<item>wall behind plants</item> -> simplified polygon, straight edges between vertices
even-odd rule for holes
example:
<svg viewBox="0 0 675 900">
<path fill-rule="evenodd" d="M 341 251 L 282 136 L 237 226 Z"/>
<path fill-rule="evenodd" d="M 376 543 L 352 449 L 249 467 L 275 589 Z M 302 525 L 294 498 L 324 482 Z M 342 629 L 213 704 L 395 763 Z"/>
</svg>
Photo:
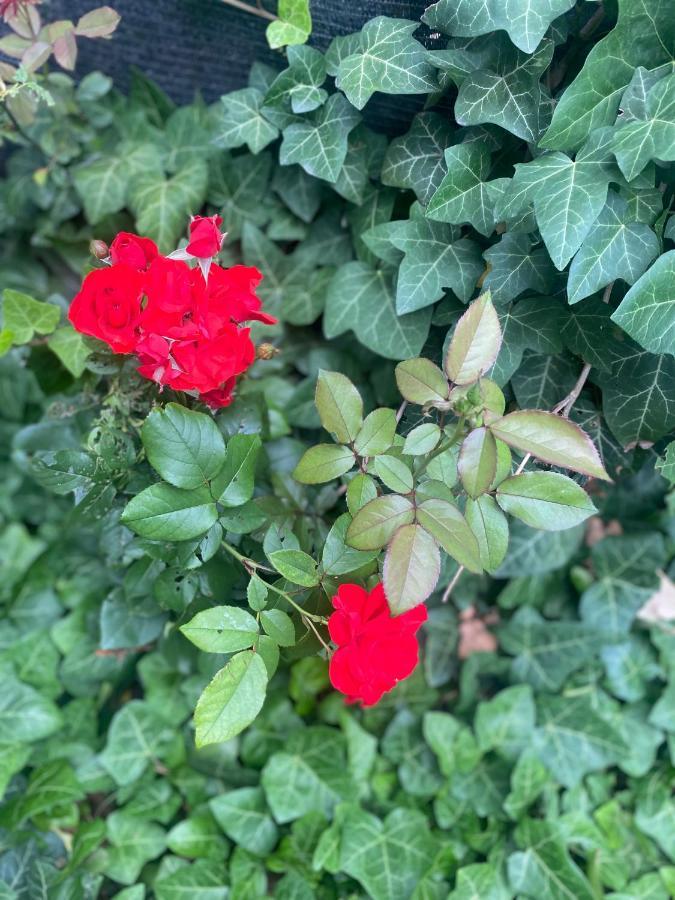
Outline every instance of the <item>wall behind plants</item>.
<svg viewBox="0 0 675 900">
<path fill-rule="evenodd" d="M 674 732 L 672 437 L 675 421 L 673 339 L 672 18 L 665 2 L 623 3 L 619 20 L 593 3 L 556 3 L 542 19 L 524 2 L 521 17 L 465 17 L 465 4 L 441 0 L 424 17 L 445 36 L 436 52 L 415 41 L 415 23 L 380 21 L 320 52 L 303 46 L 288 50 L 284 68 L 255 64 L 247 86 L 217 102 L 179 106 L 138 73 L 123 96 L 105 76 L 91 74 L 76 85 L 60 72 L 42 81 L 55 105 L 16 102 L 2 132 L 12 153 L 0 188 L 3 306 L 0 425 L 2 437 L 0 691 L 0 885 L 10 898 L 335 898 L 664 898 L 675 894 L 672 793 Z M 327 439 L 313 401 L 319 369 L 343 372 L 359 387 L 366 410 L 400 405 L 393 368 L 400 359 L 423 355 L 439 364 L 469 300 L 490 289 L 504 339 L 489 377 L 503 389 L 509 408 L 553 409 L 570 396 L 570 417 L 592 436 L 614 483 L 580 477 L 598 510 L 590 525 L 537 531 L 515 518 L 504 561 L 460 578 L 447 605 L 440 600 L 458 565 L 447 556 L 422 634 L 422 663 L 415 673 L 369 711 L 346 706 L 330 687 L 320 643 L 292 607 L 266 635 L 281 653 L 258 719 L 233 739 L 196 749 L 192 714 L 199 696 L 230 655 L 199 650 L 178 628 L 217 604 L 266 608 L 240 561 L 220 547 L 218 530 L 180 541 L 139 536 L 119 520 L 130 499 L 156 483 L 142 426 L 158 392 L 126 362 L 70 330 L 64 315 L 84 271 L 93 264 L 87 243 L 133 228 L 171 251 L 197 209 L 221 213 L 230 236 L 221 260 L 259 266 L 265 276 L 261 296 L 283 323 L 270 335 L 280 354 L 256 363 L 232 407 L 216 414 L 216 445 L 247 450 L 236 495 L 217 523 L 230 545 L 267 567 L 286 549 L 320 560 L 322 586 L 262 575 L 313 614 L 325 614 L 331 588 L 373 575 L 379 560 L 366 560 L 345 541 L 345 479 L 305 486 L 291 475 L 306 449 Z M 428 102 L 403 135 L 390 139 L 363 123 L 371 88 Z M 451 453 L 430 472 L 446 498 L 458 488 L 457 459 Z M 400 418 L 400 435 L 440 420 L 411 403 Z M 559 512 L 544 508 L 537 521 L 557 528 Z M 440 98 L 454 110 L 454 121 L 434 106 Z"/>
</svg>

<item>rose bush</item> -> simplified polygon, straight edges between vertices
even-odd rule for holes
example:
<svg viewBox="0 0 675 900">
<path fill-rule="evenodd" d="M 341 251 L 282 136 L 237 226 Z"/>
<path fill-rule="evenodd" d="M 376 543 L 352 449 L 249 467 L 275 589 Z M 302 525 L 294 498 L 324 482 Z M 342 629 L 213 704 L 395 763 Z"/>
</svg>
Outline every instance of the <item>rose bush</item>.
<svg viewBox="0 0 675 900">
<path fill-rule="evenodd" d="M 280 4 L 273 41 L 289 45 L 278 71 L 257 62 L 246 86 L 215 103 L 179 108 L 137 72 L 126 98 L 97 72 L 76 83 L 62 73 L 39 73 L 42 53 L 72 64 L 74 39 L 109 33 L 117 19 L 110 9 L 48 29 L 34 4 L 4 4 L 11 33 L 0 45 L 24 70 L 1 63 L 2 133 L 9 154 L 0 193 L 2 495 L 0 499 L 1 632 L 0 892 L 18 898 L 335 897 L 664 898 L 675 894 L 675 851 L 672 840 L 673 686 L 673 434 L 675 419 L 671 109 L 672 16 L 659 0 L 610 7 L 569 1 L 549 10 L 521 3 L 516 14 L 441 0 L 418 23 L 380 17 L 321 52 L 301 44 L 308 22 Z M 420 95 L 420 110 L 390 138 L 371 129 L 360 113 L 375 94 Z"/>
</svg>

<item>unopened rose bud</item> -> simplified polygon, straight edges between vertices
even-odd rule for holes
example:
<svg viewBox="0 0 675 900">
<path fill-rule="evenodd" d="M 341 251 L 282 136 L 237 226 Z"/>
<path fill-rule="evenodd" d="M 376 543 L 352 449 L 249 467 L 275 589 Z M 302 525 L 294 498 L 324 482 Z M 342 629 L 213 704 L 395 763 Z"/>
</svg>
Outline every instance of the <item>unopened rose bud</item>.
<svg viewBox="0 0 675 900">
<path fill-rule="evenodd" d="M 90 253 L 98 259 L 101 260 L 108 258 L 109 254 L 109 249 L 107 244 L 103 241 L 94 239 L 90 243 L 89 247 Z"/>
<path fill-rule="evenodd" d="M 269 360 L 279 353 L 279 350 L 271 344 L 267 343 L 261 343 L 257 348 L 256 356 L 259 359 Z"/>
</svg>

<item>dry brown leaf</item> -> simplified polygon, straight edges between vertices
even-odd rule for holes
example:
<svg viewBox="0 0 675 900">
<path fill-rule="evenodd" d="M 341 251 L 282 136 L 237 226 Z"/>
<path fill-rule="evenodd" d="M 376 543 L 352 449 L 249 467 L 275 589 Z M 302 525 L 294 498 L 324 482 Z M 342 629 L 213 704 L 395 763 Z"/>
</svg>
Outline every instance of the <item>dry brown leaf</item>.
<svg viewBox="0 0 675 900">
<path fill-rule="evenodd" d="M 499 615 L 495 612 L 491 612 L 482 617 L 477 617 L 474 609 L 471 605 L 460 613 L 458 655 L 460 659 L 465 659 L 474 653 L 483 652 L 493 652 L 497 647 L 496 637 L 488 630 L 487 625 L 499 622 Z"/>
<path fill-rule="evenodd" d="M 594 516 L 588 519 L 586 527 L 586 546 L 591 547 L 603 539 L 608 536 L 618 536 L 623 534 L 623 529 L 619 520 L 611 520 L 606 523 L 598 516 Z"/>
<path fill-rule="evenodd" d="M 660 582 L 658 590 L 654 593 L 639 611 L 636 616 L 641 620 L 650 623 L 670 622 L 675 621 L 675 584 L 664 572 L 659 572 Z"/>
</svg>

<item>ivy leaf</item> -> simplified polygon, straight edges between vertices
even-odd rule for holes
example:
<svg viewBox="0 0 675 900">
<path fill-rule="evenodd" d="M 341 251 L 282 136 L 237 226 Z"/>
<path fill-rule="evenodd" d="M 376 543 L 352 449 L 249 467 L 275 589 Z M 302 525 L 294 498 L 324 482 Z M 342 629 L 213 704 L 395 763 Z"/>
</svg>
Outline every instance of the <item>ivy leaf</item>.
<svg viewBox="0 0 675 900">
<path fill-rule="evenodd" d="M 77 193 L 83 204 L 86 218 L 90 224 L 95 225 L 102 221 L 106 216 L 119 212 L 126 204 L 130 175 L 126 157 L 121 154 L 117 157 L 105 157 L 93 160 L 77 167 L 73 172 L 73 180 Z"/>
<path fill-rule="evenodd" d="M 423 602 L 433 592 L 440 574 L 440 555 L 438 546 L 430 534 L 419 525 L 411 524 L 399 527 L 388 546 L 385 558 L 383 572 L 383 582 L 387 600 L 393 615 L 399 615 Z"/>
<path fill-rule="evenodd" d="M 202 102 L 176 109 L 169 118 L 166 124 L 163 138 L 168 150 L 165 160 L 165 168 L 172 173 L 189 167 L 191 163 L 201 159 L 205 162 L 213 155 L 213 135 L 211 115 Z"/>
<path fill-rule="evenodd" d="M 346 532 L 346 541 L 352 547 L 359 550 L 378 550 L 386 545 L 398 528 L 414 523 L 415 514 L 414 507 L 410 500 L 397 494 L 391 494 L 374 498 L 363 506 L 356 514 Z"/>
<path fill-rule="evenodd" d="M 329 285 L 323 324 L 325 337 L 331 339 L 351 329 L 359 341 L 375 353 L 390 359 L 404 359 L 418 355 L 428 335 L 431 318 L 431 309 L 427 308 L 402 316 L 397 316 L 391 276 L 382 270 L 373 269 L 366 263 L 356 261 L 345 264 L 338 269 Z"/>
<path fill-rule="evenodd" d="M 214 817 L 227 836 L 239 846 L 256 855 L 264 857 L 271 853 L 278 841 L 278 830 L 266 806 L 264 793 L 261 787 L 244 787 L 218 795 L 209 801 L 209 806 Z"/>
<path fill-rule="evenodd" d="M 79 378 L 85 370 L 87 361 L 92 352 L 86 341 L 85 337 L 70 326 L 58 328 L 49 337 L 47 343 L 50 349 L 59 359 L 64 366 L 75 378 Z"/>
<path fill-rule="evenodd" d="M 310 177 L 300 166 L 292 166 L 288 167 L 278 167 L 274 174 L 272 187 L 292 213 L 306 223 L 312 222 L 321 204 L 322 188 L 321 183 Z"/>
<path fill-rule="evenodd" d="M 430 830 L 425 816 L 417 809 L 396 809 L 383 821 L 353 805 L 347 809 L 341 821 L 340 856 L 340 869 L 358 881 L 373 900 L 405 900 L 413 894 L 422 877 L 432 865 L 437 849 L 437 843 Z"/>
<path fill-rule="evenodd" d="M 632 342 L 624 345 L 622 354 L 615 363 L 610 374 L 601 373 L 599 380 L 603 390 L 603 413 L 612 432 L 623 446 L 633 445 L 640 441 L 653 442 L 672 431 L 675 426 L 675 360 L 671 355 L 655 355 L 643 350 Z"/>
<path fill-rule="evenodd" d="M 545 154 L 528 163 L 516 164 L 514 177 L 499 207 L 499 213 L 508 217 L 520 211 L 527 202 L 533 201 L 537 224 L 547 249 L 556 267 L 561 271 L 580 247 L 606 203 L 610 175 L 605 154 L 590 146 L 578 153 L 575 160 L 559 152 Z"/>
<path fill-rule="evenodd" d="M 53 304 L 39 301 L 21 292 L 6 288 L 3 292 L 2 314 L 3 328 L 11 332 L 13 344 L 24 344 L 30 341 L 36 333 L 41 334 L 49 334 L 54 331 L 60 319 L 61 315 L 59 308 Z"/>
<path fill-rule="evenodd" d="M 62 712 L 49 698 L 32 687 L 21 682 L 10 674 L 6 677 L 0 703 L 0 727 L 3 733 L 11 737 L 11 742 L 18 743 L 40 741 L 58 731 L 63 725 Z"/>
<path fill-rule="evenodd" d="M 675 290 L 675 249 L 661 255 L 630 289 L 611 318 L 642 346 L 653 353 L 664 353 L 675 354 L 675 311 L 673 301 Z"/>
<path fill-rule="evenodd" d="M 316 49 L 305 46 L 290 47 L 287 52 L 288 67 L 277 76 L 270 86 L 264 98 L 265 105 L 282 108 L 297 115 L 313 111 L 324 103 L 328 95 L 321 87 L 326 78 L 326 66 L 324 56 Z"/>
<path fill-rule="evenodd" d="M 251 647 L 258 636 L 258 626 L 253 616 L 245 610 L 234 606 L 215 606 L 198 612 L 191 620 L 180 627 L 182 634 L 201 650 L 214 653 L 231 653 Z"/>
<path fill-rule="evenodd" d="M 133 700 L 126 703 L 115 713 L 107 734 L 107 742 L 104 750 L 99 760 L 118 786 L 132 785 L 157 759 L 161 759 L 174 738 L 172 730 L 145 701 Z"/>
<path fill-rule="evenodd" d="M 552 692 L 559 691 L 568 676 L 593 658 L 600 648 L 597 632 L 578 622 L 554 621 L 545 620 L 535 609 L 525 606 L 516 613 L 499 633 L 500 644 L 505 652 L 515 657 L 512 663 L 512 676 L 514 680 L 528 682 L 534 689 Z M 533 530 L 532 534 L 543 534 Z M 529 570 L 521 568 L 520 572 Z"/>
<path fill-rule="evenodd" d="M 526 351 L 521 365 L 511 379 L 511 383 L 518 405 L 524 409 L 534 409 L 551 408 L 568 392 L 572 390 L 578 377 L 578 365 L 565 355 L 534 354 Z"/>
<path fill-rule="evenodd" d="M 501 127 L 526 141 L 536 142 L 550 122 L 550 100 L 539 84 L 539 79 L 551 61 L 554 47 L 553 42 L 548 40 L 543 42 L 535 53 L 529 57 L 506 42 L 498 45 L 493 64 L 483 64 L 475 71 L 467 74 L 461 82 L 454 109 L 456 121 L 463 126 L 492 123 Z"/>
<path fill-rule="evenodd" d="M 671 161 L 675 159 L 673 148 L 675 140 L 675 77 L 671 74 L 657 82 L 649 91 L 646 97 L 644 108 L 639 117 L 616 129 L 612 143 L 612 148 L 620 168 L 627 180 L 631 181 L 639 175 L 651 160 Z"/>
<path fill-rule="evenodd" d="M 508 553 L 494 576 L 501 578 L 518 577 L 525 571 L 537 575 L 555 570 L 565 565 L 576 552 L 583 537 L 584 529 L 580 526 L 559 532 L 547 532 L 530 528 L 523 523 L 516 521 L 511 524 Z"/>
<path fill-rule="evenodd" d="M 279 0 L 277 8 L 278 18 L 267 26 L 266 37 L 270 48 L 274 49 L 289 45 L 305 44 L 312 30 L 312 21 L 309 6 L 309 0 Z"/>
<path fill-rule="evenodd" d="M 390 231 L 389 238 L 394 247 L 402 251 L 404 256 L 399 268 L 396 291 L 396 306 L 398 314 L 412 312 L 434 303 L 443 297 L 444 288 L 450 288 L 461 301 L 467 302 L 473 294 L 479 277 L 483 271 L 480 249 L 475 243 L 465 238 L 457 239 L 456 230 L 449 226 L 423 219 L 411 220 L 392 223 L 395 227 Z"/>
<path fill-rule="evenodd" d="M 496 495 L 497 501 L 504 511 L 520 519 L 531 527 L 552 531 L 562 530 L 579 524 L 597 511 L 587 493 L 575 482 L 565 476 L 555 473 L 537 472 L 519 474 L 500 483 Z"/>
<path fill-rule="evenodd" d="M 299 164 L 310 175 L 331 182 L 336 181 L 346 158 L 349 134 L 360 121 L 360 116 L 341 94 L 333 94 L 318 112 L 314 113 L 312 121 L 302 121 L 288 126 L 284 131 L 279 157 L 281 165 Z"/>
<path fill-rule="evenodd" d="M 393 94 L 413 94 L 428 93 L 436 89 L 435 71 L 427 57 L 427 50 L 411 35 L 419 26 L 413 22 L 381 16 L 368 21 L 362 30 L 359 50 L 341 59 L 336 71 L 336 86 L 343 91 L 350 103 L 359 110 L 363 108 L 376 91 Z"/>
<path fill-rule="evenodd" d="M 354 441 L 363 423 L 363 401 L 359 392 L 350 379 L 340 373 L 322 370 L 319 371 L 316 387 L 315 402 L 323 427 L 330 432 L 336 441 L 345 444 L 350 443 Z"/>
<path fill-rule="evenodd" d="M 206 164 L 203 160 L 197 158 L 183 167 L 174 175 L 168 179 L 156 172 L 149 172 L 138 175 L 130 182 L 129 204 L 136 218 L 136 227 L 139 233 L 152 238 L 156 241 L 161 252 L 166 253 L 174 249 L 178 239 L 184 229 L 189 215 L 202 207 L 206 194 L 208 175 Z"/>
<path fill-rule="evenodd" d="M 631 81 L 636 67 L 642 65 L 649 71 L 668 75 L 672 59 L 670 48 L 671 18 L 667 4 L 652 1 L 635 3 L 630 0 L 620 0 L 618 21 L 614 29 L 591 49 L 579 74 L 566 90 L 556 106 L 551 125 L 540 144 L 545 147 L 568 150 L 573 150 L 580 146 L 596 128 L 614 123 L 619 104 L 624 91 Z"/>
<path fill-rule="evenodd" d="M 484 289 L 490 291 L 494 303 L 501 304 L 513 299 L 528 290 L 545 295 L 550 293 L 554 287 L 556 274 L 547 252 L 542 248 L 533 249 L 530 237 L 526 233 L 506 232 L 499 241 L 487 249 L 483 255 L 489 266 L 489 270 L 483 282 Z"/>
<path fill-rule="evenodd" d="M 569 10 L 574 4 L 573 0 L 515 0 L 507 6 L 499 0 L 485 0 L 477 7 L 473 0 L 440 0 L 427 9 L 422 18 L 431 29 L 437 29 L 449 35 L 472 37 L 489 33 L 496 30 L 505 30 L 515 45 L 526 53 L 534 53 L 552 21 Z"/>
<path fill-rule="evenodd" d="M 216 146 L 228 149 L 240 147 L 246 144 L 251 153 L 257 154 L 276 138 L 279 133 L 277 127 L 268 121 L 262 113 L 263 96 L 256 88 L 248 87 L 221 96 L 221 107 L 218 111 L 216 119 L 216 134 L 213 140 Z"/>
<path fill-rule="evenodd" d="M 559 782 L 568 787 L 575 787 L 587 773 L 602 769 L 618 761 L 627 751 L 624 741 L 599 714 L 593 700 L 587 696 L 580 695 L 575 697 L 541 696 L 537 705 L 537 727 L 532 738 L 533 749 L 544 764 Z"/>
<path fill-rule="evenodd" d="M 515 833 L 516 841 L 521 850 L 510 855 L 507 862 L 509 881 L 512 889 L 515 893 L 536 896 L 545 896 L 551 900 L 568 900 L 573 897 L 577 900 L 594 900 L 595 893 L 588 880 L 569 855 L 558 831 L 551 823 L 539 820 L 525 819 L 518 826 Z"/>
<path fill-rule="evenodd" d="M 106 830 L 109 847 L 105 869 L 105 874 L 112 879 L 123 884 L 133 884 L 139 876 L 144 865 L 164 852 L 166 846 L 164 830 L 156 824 L 145 819 L 130 814 L 125 811 L 115 811 L 106 818 Z"/>
<path fill-rule="evenodd" d="M 259 654 L 248 649 L 233 656 L 222 670 L 218 672 L 204 690 L 197 703 L 194 715 L 196 730 L 195 742 L 198 747 L 229 740 L 249 725 L 256 717 L 265 699 L 268 677 L 265 665 Z"/>
<path fill-rule="evenodd" d="M 256 232 L 255 225 L 263 225 L 268 219 L 268 213 L 264 206 L 264 199 L 267 195 L 272 163 L 271 156 L 267 153 L 261 153 L 256 156 L 246 153 L 232 157 L 227 154 L 220 154 L 217 160 L 212 161 L 209 181 L 208 201 L 217 207 L 224 221 L 223 226 L 232 240 L 244 235 L 244 256 L 247 252 L 246 233 L 247 229 Z"/>
<path fill-rule="evenodd" d="M 190 410 L 176 403 L 169 403 L 165 408 L 152 410 L 141 427 L 141 436 L 148 460 L 153 467 L 164 480 L 180 488 L 197 488 L 204 485 L 218 474 L 225 460 L 225 445 L 221 434 L 212 417 L 206 414 Z"/>
<path fill-rule="evenodd" d="M 495 436 L 514 448 L 533 455 L 547 463 L 567 468 L 604 480 L 610 480 L 603 467 L 597 451 L 588 437 L 580 428 L 570 421 L 552 413 L 536 410 L 517 410 L 490 424 L 490 428 Z"/>
<path fill-rule="evenodd" d="M 515 760 L 529 743 L 535 724 L 535 708 L 533 692 L 529 685 L 516 685 L 500 691 L 492 700 L 479 703 L 475 714 L 474 727 L 479 747 L 484 752 L 495 749 L 503 758 Z"/>
<path fill-rule="evenodd" d="M 446 500 L 430 499 L 420 504 L 416 509 L 417 520 L 438 542 L 448 555 L 471 571 L 477 573 L 482 572 L 482 568 L 478 543 L 465 518 L 456 506 Z"/>
<path fill-rule="evenodd" d="M 511 895 L 505 884 L 499 867 L 492 863 L 477 863 L 463 866 L 457 871 L 456 886 L 446 900 L 474 900 L 474 898 L 481 898 L 481 900 L 510 900 Z"/>
<path fill-rule="evenodd" d="M 183 490 L 169 484 L 159 483 L 146 488 L 130 500 L 122 513 L 121 521 L 143 537 L 162 541 L 183 541 L 204 535 L 217 520 L 216 506 L 207 487 Z"/>
<path fill-rule="evenodd" d="M 480 233 L 487 236 L 493 232 L 495 222 L 493 204 L 486 182 L 491 166 L 490 152 L 482 143 L 464 143 L 445 149 L 445 164 L 448 172 L 429 201 L 427 208 L 427 216 L 431 219 L 457 225 L 469 223 Z"/>
<path fill-rule="evenodd" d="M 563 346 L 560 333 L 566 318 L 566 310 L 559 301 L 548 297 L 535 297 L 524 299 L 498 311 L 502 333 L 502 345 L 495 364 L 488 372 L 489 376 L 501 385 L 506 384 L 520 366 L 524 351 L 528 349 L 541 353 L 555 354 L 561 351 Z"/>
<path fill-rule="evenodd" d="M 635 220 L 630 213 L 627 202 L 611 190 L 607 197 L 606 204 L 571 263 L 567 288 L 569 303 L 575 303 L 603 288 L 617 279 L 622 279 L 630 285 L 634 284 L 653 260 L 658 256 L 660 248 L 657 236 L 648 225 Z"/>
<path fill-rule="evenodd" d="M 498 568 L 503 561 L 507 551 L 509 540 L 509 527 L 506 517 L 492 497 L 484 493 L 475 500 L 468 498 L 465 509 L 465 518 L 478 543 L 481 566 L 491 573 Z"/>
<path fill-rule="evenodd" d="M 455 328 L 445 357 L 445 369 L 451 381 L 462 386 L 474 382 L 492 366 L 499 352 L 502 338 L 499 320 L 488 291 L 473 303 L 460 319 Z"/>
<path fill-rule="evenodd" d="M 265 272 L 265 277 L 258 291 L 265 304 L 266 311 L 283 318 L 286 304 L 291 305 L 295 312 L 312 304 L 311 295 L 311 275 L 314 265 L 311 260 L 300 258 L 298 253 L 286 254 L 271 240 L 252 224 L 246 222 L 243 227 L 242 242 L 243 257 L 247 265 L 254 265 Z"/>
<path fill-rule="evenodd" d="M 621 357 L 623 350 L 622 343 L 614 335 L 615 329 L 611 321 L 612 309 L 598 297 L 591 297 L 571 309 L 560 330 L 560 334 L 567 348 L 600 371 L 610 371 L 616 359 Z"/>
<path fill-rule="evenodd" d="M 382 166 L 381 179 L 384 184 L 394 187 L 413 190 L 421 203 L 426 205 L 439 186 L 446 172 L 444 153 L 452 138 L 453 130 L 445 118 L 434 112 L 423 112 L 414 116 L 410 129 L 406 134 L 391 141 L 387 149 Z"/>
</svg>

